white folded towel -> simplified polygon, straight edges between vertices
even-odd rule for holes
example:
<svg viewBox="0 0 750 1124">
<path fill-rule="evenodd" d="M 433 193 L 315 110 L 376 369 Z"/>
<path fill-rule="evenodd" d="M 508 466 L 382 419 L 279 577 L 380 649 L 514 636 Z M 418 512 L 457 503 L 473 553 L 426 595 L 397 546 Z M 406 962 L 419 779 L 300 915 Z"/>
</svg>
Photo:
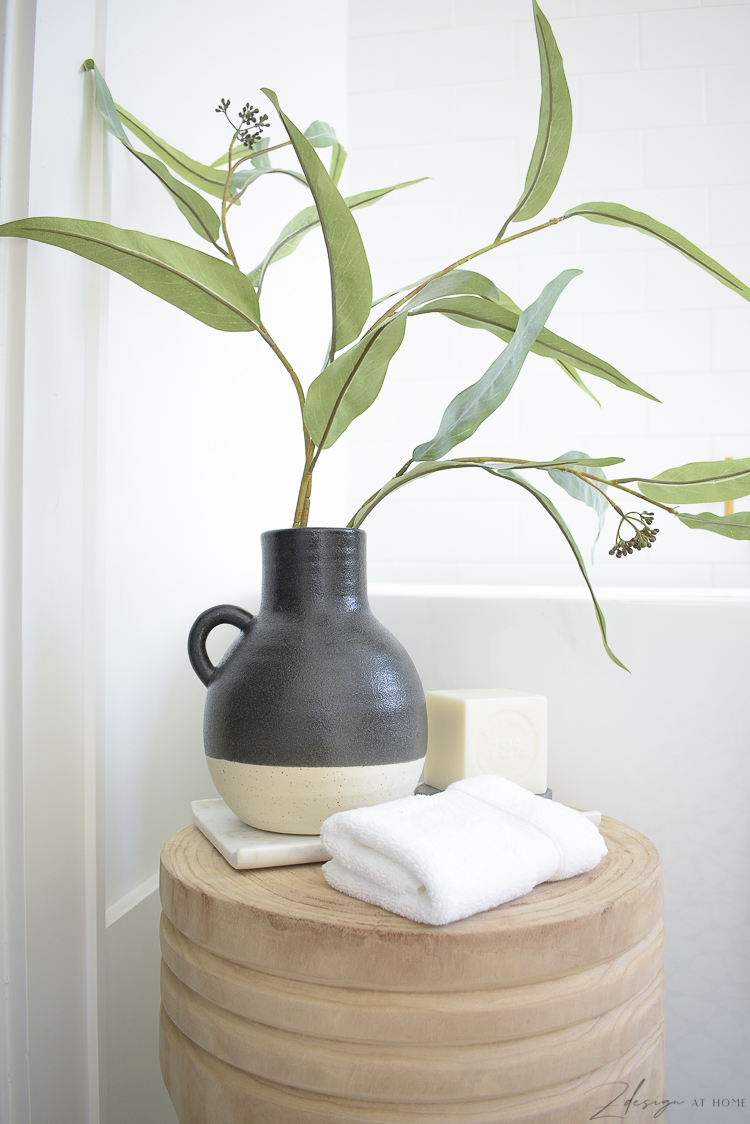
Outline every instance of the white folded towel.
<svg viewBox="0 0 750 1124">
<path fill-rule="evenodd" d="M 594 868 L 608 850 L 596 826 L 577 811 L 535 795 L 501 776 L 483 775 L 454 782 L 444 792 L 429 796 L 411 796 L 379 805 L 335 813 L 322 824 L 321 841 L 333 858 L 322 867 L 327 881 L 335 889 L 418 922 L 440 925 L 479 913 L 527 893 L 540 882 L 564 879 Z"/>
</svg>

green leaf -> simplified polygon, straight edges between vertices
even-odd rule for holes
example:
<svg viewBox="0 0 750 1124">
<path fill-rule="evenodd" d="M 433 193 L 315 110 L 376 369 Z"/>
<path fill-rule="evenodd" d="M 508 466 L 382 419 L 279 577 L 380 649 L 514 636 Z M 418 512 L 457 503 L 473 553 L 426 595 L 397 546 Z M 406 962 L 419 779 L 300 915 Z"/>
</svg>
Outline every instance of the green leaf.
<svg viewBox="0 0 750 1124">
<path fill-rule="evenodd" d="M 433 302 L 414 311 L 409 315 L 422 315 L 435 312 L 441 313 L 462 326 L 486 330 L 507 341 L 511 339 L 518 323 L 518 315 L 506 302 L 495 304 L 468 296 L 458 296 Z M 531 350 L 536 354 L 566 363 L 575 368 L 610 382 L 621 389 L 636 393 L 655 401 L 659 400 L 630 380 L 610 364 L 545 328 L 540 333 Z"/>
<path fill-rule="evenodd" d="M 404 285 L 372 301 L 373 308 L 387 300 L 403 292 L 410 290 L 434 277 L 434 274 L 428 274 L 428 275 Z"/>
<path fill-rule="evenodd" d="M 555 521 L 565 537 L 573 553 L 590 593 L 605 650 L 614 663 L 625 670 L 629 670 L 614 654 L 608 644 L 605 619 L 588 576 L 584 562 L 579 549 L 567 525 L 559 512 L 549 498 L 524 479 L 511 471 L 496 471 L 495 474 L 510 480 L 522 487 L 533 495 Z"/>
<path fill-rule="evenodd" d="M 319 148 L 328 147 L 338 144 L 338 139 L 332 126 L 325 122 L 317 120 L 310 124 L 303 134 L 313 147 Z"/>
<path fill-rule="evenodd" d="M 594 509 L 598 516 L 599 528 L 597 535 L 597 541 L 604 525 L 606 515 L 609 505 L 603 494 L 591 485 L 568 472 L 552 469 L 548 469 L 549 476 L 572 497 Z M 561 456 L 558 460 L 571 467 L 577 467 L 590 472 L 592 466 L 587 455 L 579 451 L 573 450 Z M 601 488 L 605 491 L 607 486 L 602 476 Z M 601 476 L 597 472 L 591 474 Z M 581 458 L 572 461 L 571 458 Z"/>
<path fill-rule="evenodd" d="M 286 225 L 264 259 L 251 271 L 246 275 L 258 289 L 262 286 L 266 271 L 272 262 L 282 260 L 294 251 L 307 233 L 317 228 L 320 224 L 318 213 L 314 205 L 305 208 L 292 218 Z"/>
<path fill-rule="evenodd" d="M 597 405 L 601 407 L 601 402 L 586 385 L 576 370 L 572 365 L 565 361 L 557 359 L 555 362 L 575 384 L 589 396 Z"/>
<path fill-rule="evenodd" d="M 270 158 L 264 150 L 269 146 L 270 142 L 267 137 L 258 139 L 252 149 L 257 154 L 249 159 L 249 168 L 246 164 L 240 169 L 236 170 L 233 176 L 231 186 L 231 194 L 235 203 L 239 204 L 241 197 L 250 185 L 262 176 L 268 174 L 278 174 L 289 176 L 307 188 L 307 181 L 303 173 L 293 170 L 273 167 Z M 235 165 L 237 160 L 247 161 L 247 155 L 250 151 L 246 146 L 238 145 L 232 149 L 232 158 Z M 229 163 L 229 150 L 210 166 L 213 168 Z"/>
<path fill-rule="evenodd" d="M 83 70 L 88 71 L 93 71 L 95 82 L 95 105 L 101 116 L 108 131 L 123 142 L 126 146 L 130 147 L 130 141 L 123 127 L 108 87 L 93 59 L 86 59 L 83 64 Z"/>
<path fill-rule="evenodd" d="M 211 243 L 216 244 L 220 234 L 220 218 L 207 201 L 194 190 L 171 175 L 165 165 L 155 157 L 135 151 L 128 143 L 127 148 L 138 160 L 152 171 L 163 184 L 195 232 Z"/>
<path fill-rule="evenodd" d="M 679 520 L 688 527 L 692 529 L 701 529 L 714 532 L 736 540 L 750 540 L 750 511 L 742 511 L 730 515 L 720 516 L 707 512 L 696 514 L 683 513 L 678 515 Z"/>
<path fill-rule="evenodd" d="M 329 175 L 334 185 L 338 185 L 347 157 L 347 150 L 340 144 L 336 144 L 333 148 L 329 171 Z"/>
<path fill-rule="evenodd" d="M 295 250 L 305 235 L 319 226 L 320 221 L 317 209 L 313 206 L 304 209 L 296 215 L 286 225 L 262 262 L 247 275 L 256 287 L 262 287 L 266 271 L 271 264 L 284 258 Z M 391 192 L 421 181 L 415 180 L 347 197 L 345 201 L 350 210 L 358 209 L 370 206 Z"/>
<path fill-rule="evenodd" d="M 332 302 L 332 332 L 331 355 L 356 339 L 369 316 L 372 298 L 372 284 L 369 266 L 360 234 L 351 212 L 310 143 L 281 109 L 274 91 L 264 88 L 263 92 L 268 96 L 279 114 L 296 152 L 314 199 L 324 236 L 329 260 Z"/>
<path fill-rule="evenodd" d="M 457 444 L 467 439 L 507 398 L 519 374 L 527 355 L 563 290 L 572 279 L 580 274 L 581 270 L 566 270 L 547 285 L 535 302 L 521 314 L 514 334 L 510 342 L 481 378 L 454 398 L 445 411 L 437 433 L 433 439 L 418 446 L 411 455 L 414 461 L 438 460 Z"/>
<path fill-rule="evenodd" d="M 235 196 L 242 194 L 254 182 L 261 177 L 268 174 L 279 174 L 289 176 L 304 186 L 308 186 L 305 176 L 301 173 L 294 170 L 279 168 L 269 166 L 249 169 L 241 169 L 235 172 L 232 181 L 232 191 Z"/>
<path fill-rule="evenodd" d="M 192 159 L 157 136 L 120 105 L 115 105 L 120 118 L 126 127 L 144 143 L 173 170 L 190 183 L 207 193 L 219 198 L 223 197 L 226 173 Z"/>
<path fill-rule="evenodd" d="M 304 421 L 315 444 L 324 448 L 331 447 L 353 420 L 371 406 L 381 389 L 390 361 L 400 346 L 405 334 L 406 316 L 402 315 L 364 338 L 348 351 L 338 357 L 314 380 L 309 389 L 304 409 Z"/>
<path fill-rule="evenodd" d="M 591 221 L 630 228 L 657 239 L 682 254 L 690 261 L 704 269 L 716 279 L 737 293 L 745 299 L 750 301 L 750 288 L 721 265 L 676 231 L 641 212 L 633 210 L 623 205 L 605 202 L 593 202 L 579 205 L 567 211 L 564 217 L 581 216 Z"/>
<path fill-rule="evenodd" d="M 750 458 L 707 462 L 695 462 L 664 471 L 649 481 L 638 481 L 640 490 L 647 499 L 668 504 L 677 503 L 706 503 L 733 500 L 750 494 Z"/>
<path fill-rule="evenodd" d="M 220 221 L 217 214 L 205 199 L 190 187 L 174 178 L 162 162 L 133 148 L 121 122 L 107 84 L 92 59 L 87 59 L 83 65 L 85 70 L 92 71 L 95 79 L 95 103 L 109 132 L 122 142 L 125 148 L 160 180 L 192 227 L 200 236 L 215 244 L 220 234 Z"/>
<path fill-rule="evenodd" d="M 498 289 L 490 279 L 474 271 L 455 269 L 448 273 L 433 278 L 424 287 L 402 306 L 401 311 L 411 312 L 412 310 L 430 302 L 452 296 L 470 295 L 499 304 L 510 299 Z"/>
<path fill-rule="evenodd" d="M 364 520 L 381 501 L 394 491 L 403 486 L 431 473 L 459 468 L 481 468 L 499 478 L 506 479 L 531 493 L 555 521 L 565 537 L 573 553 L 590 593 L 605 649 L 610 658 L 624 670 L 628 670 L 614 654 L 608 645 L 605 618 L 594 593 L 581 553 L 567 525 L 559 512 L 549 498 L 524 479 L 508 469 L 496 469 L 480 461 L 472 461 L 468 459 L 421 463 L 402 475 L 391 479 L 359 509 L 348 525 L 355 528 L 360 527 Z M 529 463 L 523 467 L 532 467 Z"/>
<path fill-rule="evenodd" d="M 86 220 L 51 217 L 21 219 L 0 226 L 0 235 L 25 238 L 61 247 L 108 268 L 213 328 L 224 331 L 250 331 L 258 327 L 260 320 L 257 296 L 250 282 L 238 269 L 214 257 L 181 244 L 135 231 L 125 230 L 102 223 Z"/>
<path fill-rule="evenodd" d="M 561 56 L 549 24 L 534 0 L 534 16 L 540 59 L 542 89 L 538 132 L 523 192 L 509 221 L 519 222 L 534 217 L 550 199 L 558 182 L 567 157 L 572 129 L 572 107 Z"/>
</svg>

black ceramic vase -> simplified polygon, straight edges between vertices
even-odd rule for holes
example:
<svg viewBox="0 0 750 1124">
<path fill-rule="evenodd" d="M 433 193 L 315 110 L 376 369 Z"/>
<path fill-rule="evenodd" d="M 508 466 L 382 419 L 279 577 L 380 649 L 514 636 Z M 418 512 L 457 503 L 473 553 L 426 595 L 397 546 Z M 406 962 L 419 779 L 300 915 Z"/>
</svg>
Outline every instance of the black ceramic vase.
<svg viewBox="0 0 750 1124">
<path fill-rule="evenodd" d="M 269 831 L 317 834 L 324 819 L 338 810 L 374 804 L 411 794 L 419 781 L 426 750 L 427 722 L 424 694 L 415 668 L 401 644 L 372 616 L 367 599 L 364 531 L 351 529 L 307 528 L 266 531 L 261 537 L 263 562 L 262 600 L 257 616 L 229 604 L 208 609 L 194 623 L 187 643 L 191 664 L 208 689 L 204 715 L 204 744 L 211 776 L 224 801 L 244 822 Z M 206 637 L 221 622 L 235 625 L 242 631 L 215 668 L 206 654 Z"/>
</svg>

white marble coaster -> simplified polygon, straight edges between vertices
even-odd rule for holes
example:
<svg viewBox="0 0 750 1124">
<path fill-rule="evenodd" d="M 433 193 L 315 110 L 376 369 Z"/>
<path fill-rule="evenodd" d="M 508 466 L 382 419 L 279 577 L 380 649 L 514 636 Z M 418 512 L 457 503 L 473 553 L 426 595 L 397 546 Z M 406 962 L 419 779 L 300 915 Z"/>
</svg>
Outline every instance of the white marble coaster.
<svg viewBox="0 0 750 1124">
<path fill-rule="evenodd" d="M 255 869 L 326 861 L 331 857 L 323 847 L 319 835 L 292 835 L 265 831 L 245 824 L 230 810 L 221 798 L 192 801 L 193 821 L 228 862 L 236 869 Z"/>
</svg>

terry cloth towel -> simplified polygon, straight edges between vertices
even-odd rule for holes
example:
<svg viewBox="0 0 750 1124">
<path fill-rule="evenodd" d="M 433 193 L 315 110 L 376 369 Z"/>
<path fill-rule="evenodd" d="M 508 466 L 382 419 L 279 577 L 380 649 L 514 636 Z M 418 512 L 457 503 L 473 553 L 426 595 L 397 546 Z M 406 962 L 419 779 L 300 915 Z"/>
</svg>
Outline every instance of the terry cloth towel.
<svg viewBox="0 0 750 1124">
<path fill-rule="evenodd" d="M 322 867 L 326 880 L 335 889 L 418 922 L 441 925 L 482 912 L 530 892 L 540 882 L 563 879 L 594 869 L 608 849 L 596 826 L 577 811 L 538 796 L 501 776 L 483 775 L 457 781 L 439 794 L 411 796 L 386 803 L 337 813 L 322 823 L 321 842 L 333 858 Z"/>
</svg>

